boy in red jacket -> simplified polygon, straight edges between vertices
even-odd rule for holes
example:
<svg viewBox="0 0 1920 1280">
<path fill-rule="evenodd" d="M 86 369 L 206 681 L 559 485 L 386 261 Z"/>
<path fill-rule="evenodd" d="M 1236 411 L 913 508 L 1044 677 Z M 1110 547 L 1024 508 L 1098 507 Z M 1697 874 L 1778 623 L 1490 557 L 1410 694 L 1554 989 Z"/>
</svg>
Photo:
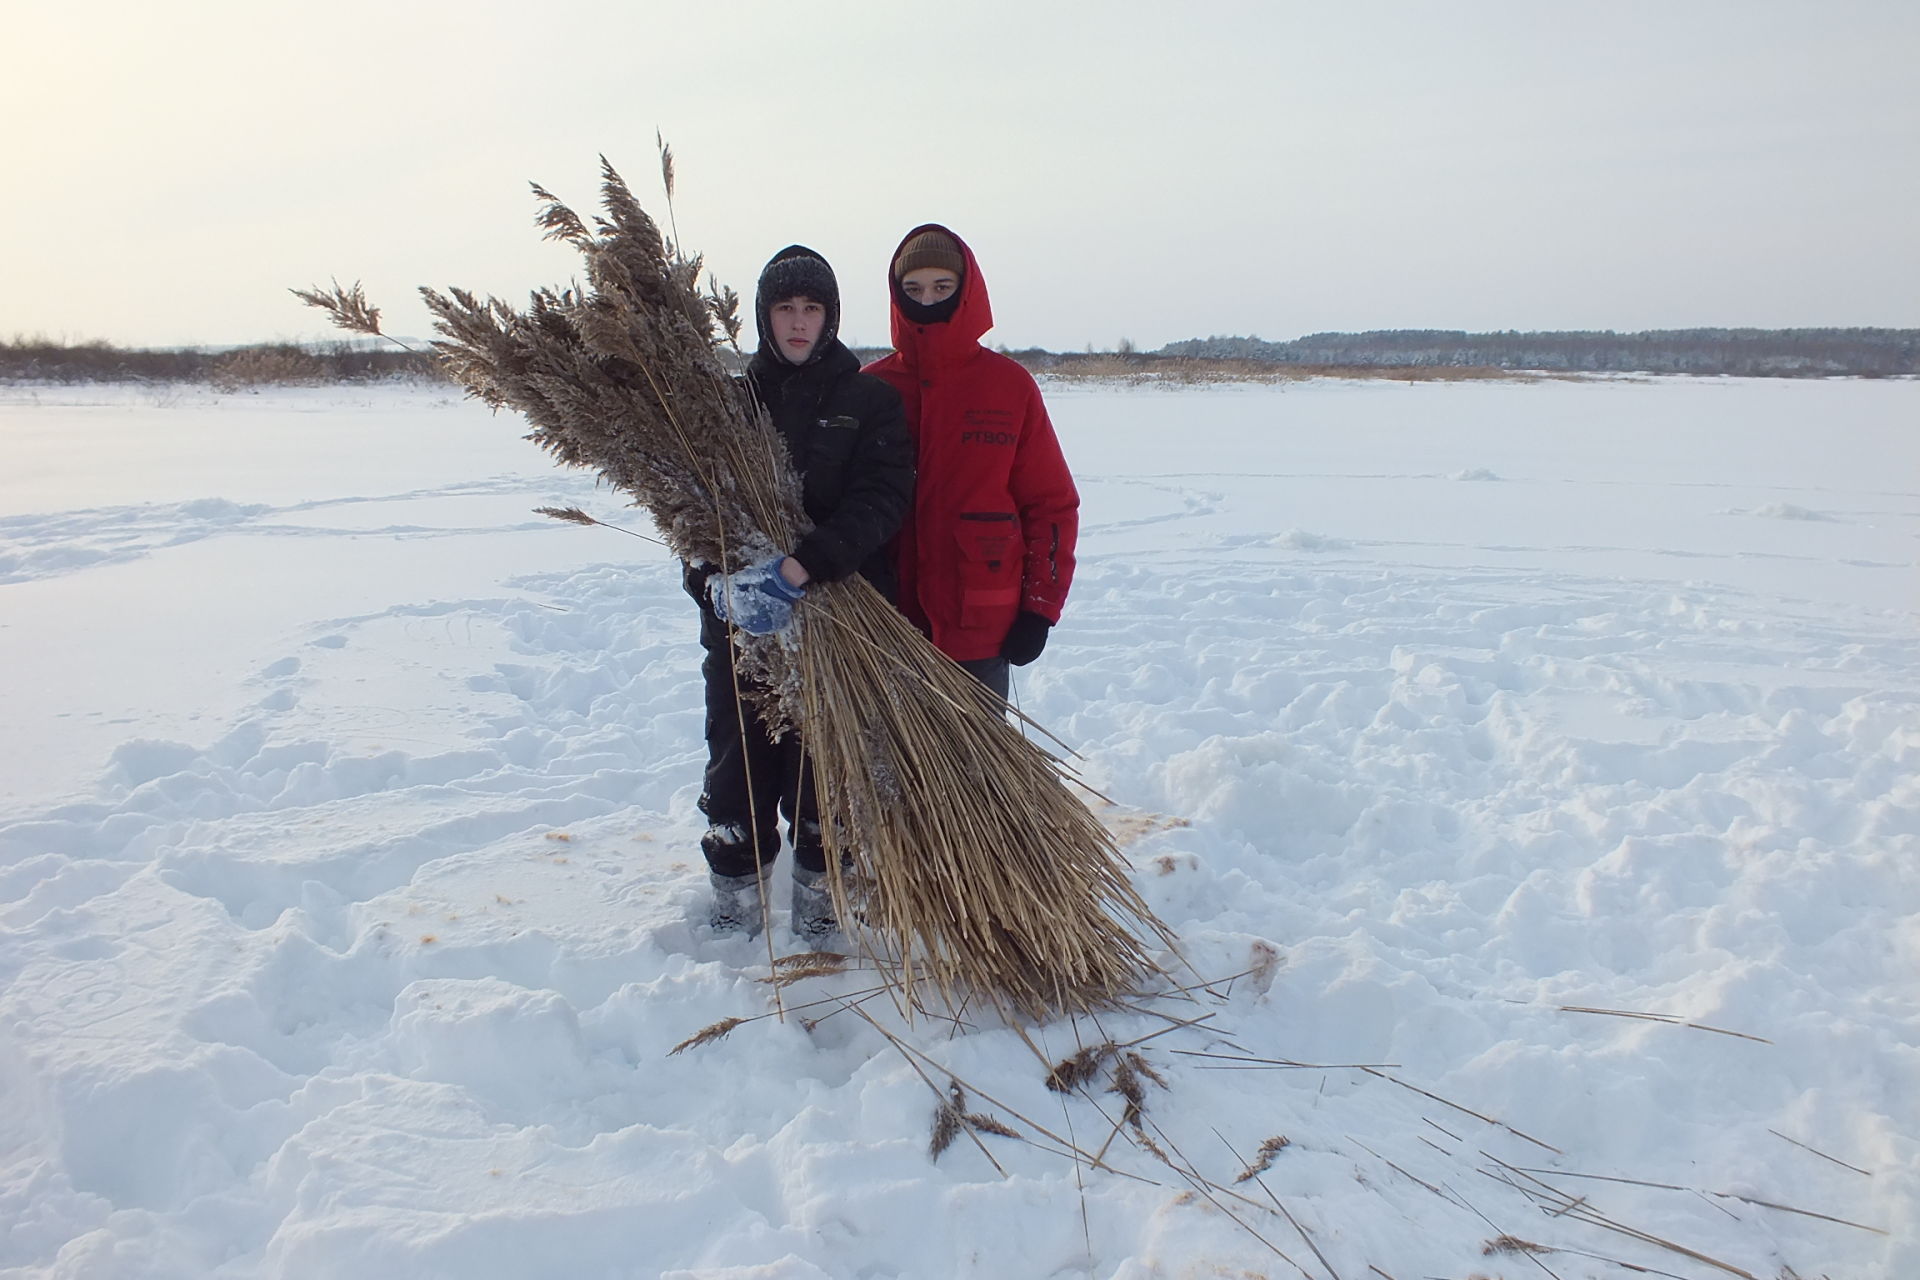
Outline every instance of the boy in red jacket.
<svg viewBox="0 0 1920 1280">
<path fill-rule="evenodd" d="M 1010 687 L 1009 665 L 1026 665 L 1039 656 L 1065 602 L 1074 567 L 1079 497 L 1032 375 L 1016 362 L 979 344 L 993 323 L 987 292 L 971 250 L 947 228 L 929 223 L 911 231 L 894 254 L 889 272 L 894 352 L 866 368 L 899 391 L 919 458 L 913 506 L 894 541 L 900 607 L 934 644 L 1005 699 Z"/>
</svg>

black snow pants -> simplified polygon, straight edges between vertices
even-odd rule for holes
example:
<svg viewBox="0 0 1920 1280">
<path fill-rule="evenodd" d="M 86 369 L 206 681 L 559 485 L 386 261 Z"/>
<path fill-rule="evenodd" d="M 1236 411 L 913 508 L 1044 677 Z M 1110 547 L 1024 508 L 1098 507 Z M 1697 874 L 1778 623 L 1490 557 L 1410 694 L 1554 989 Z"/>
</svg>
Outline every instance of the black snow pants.
<svg viewBox="0 0 1920 1280">
<path fill-rule="evenodd" d="M 703 603 L 701 632 L 705 694 L 705 735 L 709 754 L 699 806 L 710 822 L 700 846 L 713 873 L 743 877 L 772 864 L 781 848 L 777 817 L 785 817 L 799 867 L 819 872 L 826 869 L 811 768 L 796 731 L 791 730 L 774 742 L 751 700 L 735 696 L 734 657 L 725 626 Z"/>
</svg>

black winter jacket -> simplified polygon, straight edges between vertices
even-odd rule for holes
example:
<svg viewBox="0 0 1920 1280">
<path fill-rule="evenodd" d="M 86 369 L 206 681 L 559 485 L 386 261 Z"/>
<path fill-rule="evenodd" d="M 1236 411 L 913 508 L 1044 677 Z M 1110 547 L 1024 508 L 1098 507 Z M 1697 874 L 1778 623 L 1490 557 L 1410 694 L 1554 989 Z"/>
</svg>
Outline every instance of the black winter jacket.
<svg viewBox="0 0 1920 1280">
<path fill-rule="evenodd" d="M 897 579 L 886 547 L 913 501 L 915 446 L 908 432 L 899 395 L 882 380 L 860 372 L 859 360 L 836 339 L 812 362 L 799 367 L 764 349 L 752 358 L 743 381 L 768 412 L 800 476 L 804 510 L 814 526 L 789 553 L 817 580 L 830 583 L 859 572 L 892 601 L 896 596 Z M 712 570 L 688 570 L 688 590 L 704 602 L 702 588 Z"/>
<path fill-rule="evenodd" d="M 783 438 L 801 478 L 804 510 L 815 526 L 790 553 L 815 580 L 835 582 L 859 570 L 892 599 L 895 580 L 889 557 L 881 553 L 910 506 L 914 489 L 914 449 L 898 394 L 880 379 L 859 372 L 859 360 L 836 339 L 816 360 L 800 367 L 763 350 L 751 359 L 745 380 Z"/>
</svg>

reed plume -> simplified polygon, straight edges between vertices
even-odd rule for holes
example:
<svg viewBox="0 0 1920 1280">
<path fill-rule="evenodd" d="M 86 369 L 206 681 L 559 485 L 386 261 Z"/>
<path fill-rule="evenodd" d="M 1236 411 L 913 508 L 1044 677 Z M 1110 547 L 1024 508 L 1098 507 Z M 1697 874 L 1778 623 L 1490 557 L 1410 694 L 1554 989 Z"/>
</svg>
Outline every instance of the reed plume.
<svg viewBox="0 0 1920 1280">
<path fill-rule="evenodd" d="M 327 312 L 336 327 L 375 336 L 387 337 L 380 329 L 380 310 L 370 305 L 360 282 L 344 288 L 335 279 L 327 290 L 316 286 L 308 290 L 294 289 L 290 291 L 304 303 Z"/>
</svg>

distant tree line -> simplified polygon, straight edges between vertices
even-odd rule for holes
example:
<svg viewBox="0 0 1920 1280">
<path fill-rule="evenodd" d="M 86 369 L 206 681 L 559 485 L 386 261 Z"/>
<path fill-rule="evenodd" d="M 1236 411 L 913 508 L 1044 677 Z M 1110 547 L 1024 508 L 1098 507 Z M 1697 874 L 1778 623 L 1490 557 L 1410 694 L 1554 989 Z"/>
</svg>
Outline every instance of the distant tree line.
<svg viewBox="0 0 1920 1280">
<path fill-rule="evenodd" d="M 1592 331 L 1467 333 L 1462 331 L 1400 330 L 1316 334 L 1285 342 L 1268 342 L 1255 337 L 1220 336 L 1176 342 L 1161 348 L 1157 354 L 1176 357 L 1252 360 L 1282 364 L 1409 367 L 1468 366 L 1521 370 L 1797 377 L 1910 375 L 1920 373 L 1920 329 L 1809 328 L 1805 329 L 1690 329 L 1635 332 Z"/>
<path fill-rule="evenodd" d="M 431 355 L 405 351 L 386 344 L 375 345 L 346 341 L 313 345 L 273 343 L 218 349 L 130 349 L 98 341 L 70 344 L 40 338 L 0 339 L 0 380 L 61 383 L 102 382 L 203 382 L 221 386 L 323 383 L 442 377 Z"/>
<path fill-rule="evenodd" d="M 1407 370 L 1407 376 L 1454 377 L 1473 371 L 1620 372 L 1787 377 L 1920 375 L 1920 329 L 1698 329 L 1616 333 L 1609 331 L 1465 333 L 1460 331 L 1402 330 L 1317 334 L 1281 343 L 1253 337 L 1220 336 L 1176 342 L 1151 353 L 1136 353 L 1125 339 L 1115 352 L 1052 352 L 1044 349 L 1000 350 L 1034 371 L 1060 375 L 1115 376 L 1156 373 L 1251 374 L 1268 369 L 1287 379 L 1327 374 L 1368 377 L 1366 370 Z M 445 380 L 433 355 L 351 340 L 316 344 L 269 343 L 229 348 L 135 349 L 95 341 L 75 344 L 20 337 L 0 341 L 0 382 L 208 383 L 220 388 L 412 379 Z M 858 348 L 863 363 L 887 353 L 889 348 Z M 745 363 L 723 350 L 722 361 L 733 368 Z"/>
</svg>

